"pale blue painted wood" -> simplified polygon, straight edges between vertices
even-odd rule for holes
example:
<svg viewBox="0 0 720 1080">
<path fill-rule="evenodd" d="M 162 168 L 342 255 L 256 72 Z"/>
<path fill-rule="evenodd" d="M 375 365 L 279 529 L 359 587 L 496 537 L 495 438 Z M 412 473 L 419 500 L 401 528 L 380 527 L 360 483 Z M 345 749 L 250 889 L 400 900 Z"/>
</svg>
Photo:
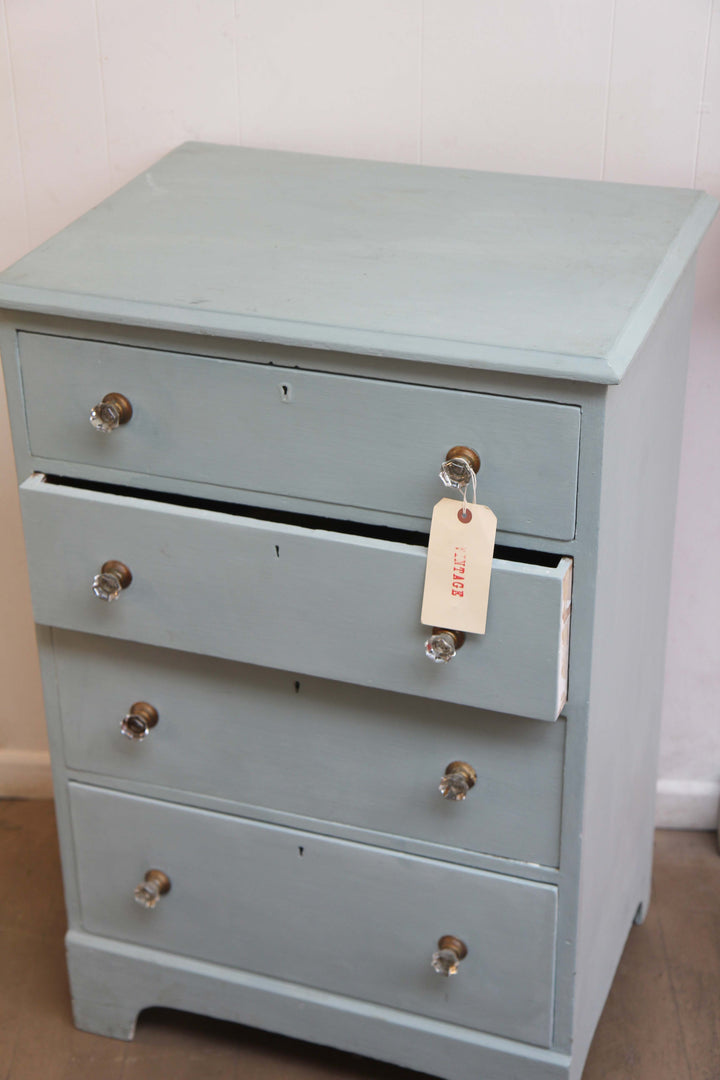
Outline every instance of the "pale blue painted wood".
<svg viewBox="0 0 720 1080">
<path fill-rule="evenodd" d="M 44 460 L 61 459 L 107 468 L 109 481 L 126 482 L 116 471 L 182 478 L 235 488 L 237 502 L 243 502 L 243 491 L 284 494 L 325 504 L 325 515 L 335 516 L 334 504 L 352 508 L 357 518 L 367 508 L 418 519 L 416 528 L 426 528 L 433 504 L 445 493 L 437 474 L 449 448 L 461 444 L 472 446 L 481 456 L 478 499 L 494 508 L 500 530 L 569 540 L 574 536 L 580 409 L 556 404 L 301 371 L 43 335 L 19 334 L 19 351 L 31 454 Z M 108 436 L 95 431 L 87 420 L 92 406 L 111 390 L 123 392 L 133 403 L 133 420 Z"/>
<path fill-rule="evenodd" d="M 280 811 L 322 820 L 332 811 L 335 821 L 389 835 L 388 843 L 407 845 L 413 839 L 556 867 L 558 861 L 565 722 L 550 725 L 338 683 L 143 646 L 56 630 L 53 636 L 65 758 L 69 768 L 122 779 L 130 790 L 140 782 L 234 801 L 237 811 L 257 817 Z M 475 767 L 479 780 L 465 802 L 446 802 L 438 791 L 439 780 L 451 760 L 466 760 Z M 138 699 L 153 703 L 160 713 L 160 723 L 142 743 L 131 742 L 119 732 L 120 720 Z"/>
<path fill-rule="evenodd" d="M 452 1079 L 461 1074 L 489 1080 L 579 1080 L 588 1044 L 633 915 L 648 898 L 654 761 L 673 496 L 693 253 L 715 210 L 714 201 L 694 193 L 411 169 L 186 146 L 150 176 L 172 179 L 151 206 L 146 176 L 8 273 L 0 287 L 0 305 L 28 309 L 5 317 L 1 340 L 20 481 L 46 462 L 28 450 L 15 330 L 257 365 L 281 375 L 302 371 L 519 399 L 582 408 L 575 536 L 567 541 L 530 534 L 525 545 L 575 558 L 569 696 L 561 726 L 523 724 L 564 737 L 559 870 L 343 823 L 331 800 L 317 819 L 144 782 L 66 768 L 52 634 L 40 629 L 69 917 L 69 954 L 77 1023 L 91 1030 L 131 1037 L 136 1006 L 160 1004 L 193 1009 L 344 1047 Z M 559 885 L 551 1051 L 481 1032 L 478 1015 L 462 1027 L 348 996 L 347 983 L 336 993 L 82 932 L 77 891 L 76 839 L 68 812 L 69 781 L 95 779 L 107 788 L 134 787 L 159 808 L 159 798 L 217 811 L 225 829 L 242 822 L 238 811 L 351 850 L 380 851 L 395 865 L 400 852 L 437 872 L 487 869 L 494 884 L 514 885 L 511 876 Z M 74 609 L 74 588 L 87 589 L 85 558 L 122 557 L 113 541 L 129 542 L 138 567 L 148 552 L 159 581 L 178 582 L 167 566 L 202 568 L 223 614 L 217 638 L 236 643 L 220 584 L 233 543 L 210 539 L 228 517 L 166 505 L 161 513 L 95 493 L 61 492 L 51 502 L 40 480 L 24 484 L 30 555 L 46 619 L 104 636 L 108 648 L 118 641 L 87 607 Z M 291 545 L 295 560 L 278 596 L 277 640 L 304 626 L 305 540 L 332 556 L 335 576 L 352 564 L 351 593 L 365 593 L 377 559 L 409 583 L 421 552 L 350 537 L 301 536 L 287 526 L 265 527 L 249 592 L 267 570 L 265 544 Z M 233 490 L 209 480 L 151 475 L 145 465 L 111 473 L 101 464 L 70 460 L 68 435 L 61 433 L 50 471 L 95 482 L 112 476 L 164 492 L 227 499 Z M 143 639 L 197 650 L 208 646 L 208 602 L 179 596 L 153 625 L 157 594 L 137 606 Z M 501 644 L 501 670 L 523 632 L 520 597 L 547 572 L 502 562 L 495 567 L 501 621 L 514 613 Z M 250 224 L 228 217 L 258 199 L 277 210 L 284 237 L 293 191 L 304 211 L 289 224 L 309 226 L 301 244 L 271 247 L 259 216 Z M 402 750 L 413 760 L 413 708 L 438 711 L 438 730 L 452 731 L 458 711 L 433 700 L 420 667 L 409 680 L 407 735 L 399 734 Z M 227 177 L 253 160 L 262 173 L 274 162 L 286 179 L 273 189 L 257 180 L 239 190 Z M 337 503 L 337 516 L 375 524 L 415 523 L 419 518 Z M 377 632 L 359 634 L 350 621 L 323 642 L 335 664 L 354 634 L 358 656 Z M 254 491 L 246 501 L 318 514 L 319 501 Z M 556 655 L 558 623 L 532 619 L 538 632 L 528 649 L 531 668 L 550 642 Z M 438 212 L 417 220 L 424 192 L 406 187 L 410 175 L 425 185 Z M 555 768 L 534 741 L 521 770 Z M 322 613 L 347 614 L 335 595 L 323 592 L 314 582 Z M 459 236 L 458 217 L 482 193 L 483 208 Z M 393 611 L 395 574 L 382 572 L 376 585 Z M 497 1003 L 501 1024 L 513 1024 L 515 991 Z M 392 190 L 387 199 L 362 202 L 382 176 Z M 263 293 L 278 309 L 249 312 L 243 304 Z M 332 310 L 333 326 L 297 320 L 303 304 L 305 316 Z M 122 625 L 136 583 L 108 618 Z M 240 266 L 279 269 L 272 277 L 235 275 Z M 188 291 L 199 280 L 213 285 L 212 303 Z M 357 891 L 346 905 L 348 919 L 363 910 L 363 892 Z M 388 420 L 368 416 L 375 437 L 387 437 Z M 523 963 L 515 936 L 507 945 L 507 964 Z M 73 587 L 57 586 L 57 567 L 72 569 Z M 122 220 L 128 258 L 118 256 L 117 225 Z M 189 196 L 194 206 L 187 217 L 170 219 Z M 553 801 L 545 804 L 541 834 L 556 813 Z M 315 425 L 302 433 L 301 442 L 321 437 Z M 248 658 L 268 666 L 265 647 Z M 305 202 L 309 190 L 324 197 L 315 207 Z M 274 678 L 286 682 L 295 672 L 278 668 Z M 499 676 L 494 664 L 485 681 L 491 688 Z M 419 630 L 397 622 L 401 638 Z M 512 685 L 495 709 L 508 708 Z M 357 692 L 347 682 L 336 699 Z"/>
<path fill-rule="evenodd" d="M 693 302 L 693 273 L 687 272 L 619 390 L 609 391 L 605 411 L 598 569 L 591 676 L 593 690 L 589 708 L 581 860 L 577 879 L 581 897 L 577 937 L 575 994 L 577 1003 L 575 1034 L 577 1079 L 605 1001 L 630 927 L 636 917 L 643 919 L 650 901 L 656 782 L 676 499 L 682 429 L 685 377 Z M 603 898 L 603 891 L 613 897 L 610 905 Z"/>
<path fill-rule="evenodd" d="M 552 1007 L 556 898 L 556 888 L 301 832 L 71 783 L 71 808 L 77 850 L 82 928 L 90 932 L 323 989 L 425 1016 L 544 1046 L 549 1044 Z M 434 974 L 429 962 L 441 934 L 452 933 L 464 940 L 469 951 L 456 978 L 445 979 Z M 134 887 L 152 867 L 166 871 L 173 887 L 151 912 L 133 900 Z"/>
<path fill-rule="evenodd" d="M 427 549 L 398 543 L 321 531 L 48 484 L 36 475 L 20 485 L 35 620 L 40 623 L 301 672 L 550 721 L 557 720 L 564 580 L 571 570 L 571 559 L 562 560 L 555 569 L 494 559 L 486 635 L 470 635 L 452 665 L 429 663 L 423 645 L 430 630 L 419 623 Z M 90 590 L 93 577 L 107 559 L 121 559 L 134 574 L 132 585 L 110 604 L 97 599 Z"/>
<path fill-rule="evenodd" d="M 69 926 L 78 925 L 79 915 L 79 902 L 69 806 L 69 795 L 64 758 L 58 687 L 55 672 L 55 661 L 52 637 L 54 632 L 48 627 L 36 626 L 36 636 L 41 672 L 53 784 L 54 806 L 61 860 L 65 908 Z"/>
<path fill-rule="evenodd" d="M 367 1055 L 451 1080 L 459 1075 L 492 1080 L 521 1077 L 525 1080 L 568 1080 L 568 1055 L 375 1004 L 277 979 L 71 930 L 66 937 L 75 1022 L 81 1029 L 125 1039 L 133 1038 L 137 1010 L 154 1004 L 195 1011 Z"/>
<path fill-rule="evenodd" d="M 478 391 L 480 375 L 472 370 L 454 369 L 449 381 L 447 368 L 439 365 L 415 365 L 403 360 L 335 353 L 330 351 L 224 339 L 208 339 L 180 333 L 166 334 L 153 329 L 66 320 L 34 314 L 14 313 L 12 317 L 0 310 L 0 357 L 4 357 L 3 373 L 7 388 L 17 475 L 20 482 L 36 471 L 95 483 L 112 482 L 136 488 L 193 498 L 235 503 L 238 495 L 233 489 L 209 482 L 130 471 L 114 472 L 101 465 L 70 461 L 62 456 L 51 459 L 30 455 L 19 361 L 18 335 L 42 333 L 56 338 L 69 332 L 72 340 L 97 340 L 118 346 L 252 364 L 282 369 L 335 374 L 342 372 L 359 379 L 408 384 L 447 391 L 448 386 L 468 394 L 567 404 L 579 412 L 584 401 L 586 409 L 589 395 L 601 400 L 604 387 L 582 388 L 580 384 L 485 372 L 482 376 L 482 391 Z M 299 498 L 291 494 L 243 490 L 242 504 L 283 513 L 299 513 L 327 517 L 328 503 Z M 419 531 L 421 519 L 393 512 L 366 508 L 361 512 L 345 502 L 331 505 L 333 517 L 346 522 L 361 519 L 367 526 L 384 526 Z M 554 540 L 535 535 L 529 547 L 559 554 L 570 551 L 574 542 Z M 527 537 L 498 529 L 497 543 L 518 547 L 528 545 Z M 433 499 L 446 493 L 438 477 Z"/>
<path fill-rule="evenodd" d="M 717 202 L 695 191 L 483 173 L 189 143 L 183 145 L 0 277 L 0 303 L 4 307 L 270 341 L 610 383 L 618 382 L 715 214 Z"/>
</svg>

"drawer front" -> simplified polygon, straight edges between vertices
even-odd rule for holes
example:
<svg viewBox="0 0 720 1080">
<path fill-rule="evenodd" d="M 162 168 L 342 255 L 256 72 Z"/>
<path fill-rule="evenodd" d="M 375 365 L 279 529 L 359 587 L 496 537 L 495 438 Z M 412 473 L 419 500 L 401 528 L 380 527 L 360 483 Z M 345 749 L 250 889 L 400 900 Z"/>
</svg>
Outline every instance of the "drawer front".
<svg viewBox="0 0 720 1080">
<path fill-rule="evenodd" d="M 480 455 L 479 499 L 497 512 L 500 530 L 566 540 L 574 537 L 580 414 L 577 407 L 296 370 L 33 334 L 20 333 L 20 353 L 30 446 L 34 455 L 45 460 L 89 464 L 115 470 L 209 483 L 247 493 L 283 494 L 334 505 L 328 516 L 356 517 L 363 508 L 427 520 L 442 491 L 437 471 L 450 446 L 472 445 Z M 95 431 L 88 422 L 89 409 L 108 392 L 122 392 L 134 406 L 131 421 L 108 436 Z"/>
<path fill-rule="evenodd" d="M 556 924 L 556 888 L 362 845 L 71 783 L 71 803 L 83 927 L 90 932 L 224 964 L 536 1044 L 549 1044 Z M 441 935 L 458 936 L 469 948 L 456 976 L 447 979 L 433 973 L 429 960 Z M 160 869 L 170 877 L 171 889 L 151 911 L 133 901 L 133 890 L 149 869 Z"/>
<path fill-rule="evenodd" d="M 419 622 L 426 551 L 409 545 L 320 531 L 49 484 L 36 475 L 20 486 L 35 619 L 39 623 L 196 652 L 545 720 L 556 720 L 565 699 L 567 622 L 571 561 L 563 558 L 555 569 L 495 559 L 486 635 L 471 635 L 450 665 L 429 663 L 422 646 L 428 632 Z M 123 561 L 133 573 L 132 585 L 110 604 L 95 598 L 89 585 L 103 563 L 110 559 Z"/>
<path fill-rule="evenodd" d="M 541 864 L 558 865 L 565 723 L 546 724 L 413 698 L 379 691 L 166 650 L 57 630 L 53 634 L 66 763 L 71 768 L 235 801 L 254 818 L 271 810 L 407 838 Z M 448 763 L 466 760 L 477 771 L 477 781 L 465 801 L 446 801 L 437 786 Z M 135 701 L 150 702 L 159 712 L 159 722 L 140 743 L 121 735 L 120 722 Z"/>
</svg>

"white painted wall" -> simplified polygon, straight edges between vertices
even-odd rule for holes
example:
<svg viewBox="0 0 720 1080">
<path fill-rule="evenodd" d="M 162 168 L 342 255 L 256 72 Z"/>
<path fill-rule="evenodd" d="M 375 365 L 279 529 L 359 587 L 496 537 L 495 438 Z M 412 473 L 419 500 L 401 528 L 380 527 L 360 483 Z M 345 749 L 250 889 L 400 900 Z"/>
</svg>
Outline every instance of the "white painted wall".
<svg viewBox="0 0 720 1080">
<path fill-rule="evenodd" d="M 720 197 L 720 0 L 227 0 L 0 0 L 0 266 L 8 265 L 175 145 L 189 138 L 425 163 L 705 188 Z M 659 809 L 662 823 L 711 826 L 720 787 L 720 580 L 716 570 L 720 539 L 720 380 L 720 225 L 716 224 L 701 256 L 684 442 L 665 699 Z M 6 569 L 0 590 L 0 791 L 39 790 L 45 747 L 26 576 L 4 411 L 0 418 L 0 562 Z"/>
</svg>

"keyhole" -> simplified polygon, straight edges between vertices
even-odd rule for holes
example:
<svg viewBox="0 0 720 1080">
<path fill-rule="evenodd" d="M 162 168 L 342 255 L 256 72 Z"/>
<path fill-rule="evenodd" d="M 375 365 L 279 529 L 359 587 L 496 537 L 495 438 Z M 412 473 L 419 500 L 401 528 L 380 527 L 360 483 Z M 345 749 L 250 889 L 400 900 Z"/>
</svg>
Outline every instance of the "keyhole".
<svg viewBox="0 0 720 1080">
<path fill-rule="evenodd" d="M 288 384 L 280 384 L 281 400 L 284 402 L 290 402 L 292 398 L 292 387 Z"/>
<path fill-rule="evenodd" d="M 301 857 L 303 856 L 304 852 L 304 848 L 303 846 L 299 846 L 298 848 L 298 852 Z"/>
</svg>

